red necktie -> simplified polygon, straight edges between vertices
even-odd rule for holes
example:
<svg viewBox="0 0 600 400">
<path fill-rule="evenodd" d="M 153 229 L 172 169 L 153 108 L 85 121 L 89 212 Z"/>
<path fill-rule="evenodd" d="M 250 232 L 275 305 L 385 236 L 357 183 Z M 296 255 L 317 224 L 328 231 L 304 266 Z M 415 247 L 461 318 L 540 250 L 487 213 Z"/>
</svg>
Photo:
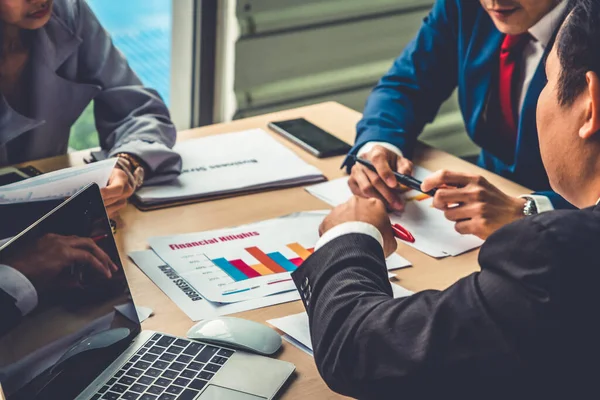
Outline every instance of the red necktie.
<svg viewBox="0 0 600 400">
<path fill-rule="evenodd" d="M 506 35 L 501 47 L 500 56 L 499 81 L 499 94 L 501 118 L 504 123 L 504 130 L 514 143 L 518 134 L 516 110 L 518 102 L 518 96 L 516 96 L 515 84 L 518 77 L 518 63 L 521 51 L 529 38 L 529 34 L 524 34 L 520 35 Z"/>
</svg>

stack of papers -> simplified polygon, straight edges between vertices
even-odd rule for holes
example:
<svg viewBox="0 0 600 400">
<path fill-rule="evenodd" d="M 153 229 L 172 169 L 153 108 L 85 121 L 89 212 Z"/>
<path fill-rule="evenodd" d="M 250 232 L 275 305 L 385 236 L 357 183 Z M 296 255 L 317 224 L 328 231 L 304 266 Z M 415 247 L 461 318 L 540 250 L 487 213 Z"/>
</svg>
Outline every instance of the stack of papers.
<svg viewBox="0 0 600 400">
<path fill-rule="evenodd" d="M 138 191 L 135 196 L 138 202 L 146 206 L 165 204 L 194 199 L 206 199 L 271 188 L 277 188 L 324 181 L 325 177 L 317 168 L 305 162 L 292 151 L 278 142 L 262 129 L 256 129 L 189 140 L 178 143 L 173 149 L 181 155 L 183 162 L 182 174 L 174 181 L 164 185 L 145 187 Z"/>
<path fill-rule="evenodd" d="M 135 263 L 194 321 L 248 310 L 299 299 L 299 295 L 291 278 L 291 274 L 311 254 L 318 239 L 318 228 L 328 211 L 298 213 L 272 220 L 228 229 L 148 239 L 153 251 L 136 252 L 129 254 Z M 388 258 L 388 269 L 395 269 L 411 266 L 408 261 L 397 255 Z"/>
<path fill-rule="evenodd" d="M 61 199 L 68 198 L 90 183 L 95 183 L 101 188 L 105 187 L 116 164 L 116 158 L 94 163 L 83 166 L 68 168 L 45 174 L 8 185 L 0 187 L 0 204 L 10 204 Z"/>
<path fill-rule="evenodd" d="M 306 312 L 292 315 L 281 318 L 269 320 L 267 322 L 278 329 L 284 332 L 283 338 L 309 355 L 314 356 L 310 335 L 308 316 Z M 392 284 L 392 288 L 394 293 L 394 298 L 408 297 L 414 293 L 396 284 Z"/>
<path fill-rule="evenodd" d="M 406 202 L 405 210 L 401 213 L 390 213 L 390 219 L 393 224 L 399 223 L 409 231 L 415 237 L 415 242 L 406 244 L 420 251 L 433 257 L 440 258 L 459 255 L 465 252 L 481 246 L 484 241 L 473 235 L 460 235 L 454 228 L 454 223 L 446 219 L 443 213 L 432 206 L 433 200 L 432 198 L 417 191 L 411 190 L 403 195 Z M 309 193 L 329 204 L 335 206 L 342 204 L 351 198 L 352 194 L 348 186 L 348 177 L 305 188 Z M 423 180 L 432 173 L 427 170 L 417 166 L 414 170 L 415 179 Z"/>
</svg>

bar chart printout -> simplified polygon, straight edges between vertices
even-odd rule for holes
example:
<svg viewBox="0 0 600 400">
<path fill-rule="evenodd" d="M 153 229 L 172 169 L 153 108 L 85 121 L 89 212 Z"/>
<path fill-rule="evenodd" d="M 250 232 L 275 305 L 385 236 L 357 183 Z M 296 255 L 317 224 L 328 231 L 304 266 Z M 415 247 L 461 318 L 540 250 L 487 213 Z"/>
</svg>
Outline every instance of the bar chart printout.
<svg viewBox="0 0 600 400">
<path fill-rule="evenodd" d="M 301 245 L 297 243 L 287 244 L 288 248 L 296 253 L 296 257 L 290 258 L 278 251 L 266 253 L 261 249 L 257 247 L 251 247 L 243 249 L 251 256 L 256 259 L 257 263 L 250 265 L 242 259 L 228 260 L 224 257 L 211 260 L 235 281 L 239 281 L 285 272 L 294 272 L 310 254 L 314 251 L 313 248 L 305 248 Z"/>
<path fill-rule="evenodd" d="M 221 303 L 232 303 L 289 291 L 296 289 L 290 274 L 296 270 L 313 252 L 313 248 L 318 240 L 318 227 L 324 217 L 324 213 L 309 212 L 237 228 L 158 238 L 151 238 L 149 242 L 153 250 L 183 278 L 203 296 L 210 301 Z"/>
</svg>

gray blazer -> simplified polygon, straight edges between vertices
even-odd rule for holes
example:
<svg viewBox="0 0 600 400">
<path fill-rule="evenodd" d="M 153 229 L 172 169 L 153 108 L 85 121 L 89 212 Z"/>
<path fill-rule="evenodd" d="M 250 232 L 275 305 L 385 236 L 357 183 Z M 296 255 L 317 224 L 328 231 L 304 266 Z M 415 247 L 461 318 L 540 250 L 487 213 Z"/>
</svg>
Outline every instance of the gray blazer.
<svg viewBox="0 0 600 400">
<path fill-rule="evenodd" d="M 71 127 L 87 106 L 93 99 L 96 124 L 103 152 L 109 157 L 121 152 L 125 152 L 137 155 L 148 165 L 152 172 L 148 183 L 155 183 L 175 178 L 181 172 L 181 157 L 171 149 L 176 141 L 176 130 L 170 119 L 168 109 L 156 91 L 144 87 L 123 56 L 113 45 L 110 38 L 84 0 L 55 0 L 52 16 L 44 27 L 33 32 L 33 40 L 30 61 L 30 91 L 29 118 L 15 111 L 1 95 L 0 102 L 0 165 L 8 164 L 7 143 L 23 135 L 27 135 L 22 161 L 66 154 Z"/>
</svg>

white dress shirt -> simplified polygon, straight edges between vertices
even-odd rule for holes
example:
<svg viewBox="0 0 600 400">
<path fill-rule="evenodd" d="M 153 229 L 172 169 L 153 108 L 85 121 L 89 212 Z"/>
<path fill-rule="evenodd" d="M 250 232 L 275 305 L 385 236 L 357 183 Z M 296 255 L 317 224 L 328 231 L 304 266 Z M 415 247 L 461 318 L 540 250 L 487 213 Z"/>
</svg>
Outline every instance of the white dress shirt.
<svg viewBox="0 0 600 400">
<path fill-rule="evenodd" d="M 522 108 L 531 82 L 539 65 L 542 60 L 547 47 L 551 40 L 561 21 L 561 18 L 567 6 L 567 1 L 563 0 L 550 12 L 541 19 L 538 23 L 528 30 L 532 38 L 527 44 L 522 51 L 521 73 L 519 76 L 522 78 L 517 87 L 520 92 L 518 114 L 520 118 Z M 358 151 L 359 156 L 367 153 L 377 145 L 382 146 L 398 155 L 402 156 L 401 150 L 392 144 L 385 142 L 372 141 L 365 144 Z M 528 194 L 521 196 L 531 198 L 535 201 L 537 209 L 539 213 L 555 209 L 548 197 Z"/>
<path fill-rule="evenodd" d="M 314 250 L 316 251 L 331 241 L 346 234 L 357 233 L 365 234 L 372 237 L 378 241 L 382 248 L 383 248 L 384 243 L 382 235 L 376 227 L 368 223 L 353 221 L 351 222 L 347 222 L 336 226 L 323 234 L 315 246 Z"/>
</svg>

